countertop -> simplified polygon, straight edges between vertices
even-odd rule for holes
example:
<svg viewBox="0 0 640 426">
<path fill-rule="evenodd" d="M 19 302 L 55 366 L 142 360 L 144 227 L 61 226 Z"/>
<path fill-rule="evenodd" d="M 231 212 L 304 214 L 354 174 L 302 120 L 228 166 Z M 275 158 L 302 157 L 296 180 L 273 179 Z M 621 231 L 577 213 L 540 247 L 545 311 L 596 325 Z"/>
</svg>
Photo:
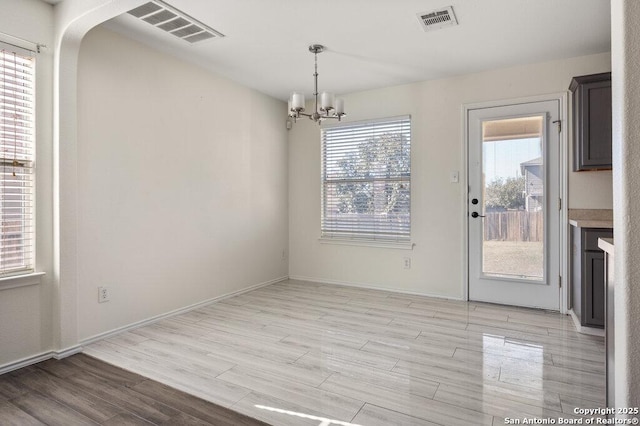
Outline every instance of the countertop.
<svg viewBox="0 0 640 426">
<path fill-rule="evenodd" d="M 613 229 L 613 211 L 606 209 L 569 209 L 569 223 L 570 225 L 582 228 L 602 228 Z"/>
<path fill-rule="evenodd" d="M 598 241 L 598 247 L 600 248 L 607 253 L 613 255 L 614 253 L 614 242 L 613 238 L 599 238 Z"/>
<path fill-rule="evenodd" d="M 582 228 L 602 228 L 613 229 L 613 221 L 603 220 L 597 220 L 575 219 L 570 219 L 569 222 L 570 225 Z"/>
</svg>

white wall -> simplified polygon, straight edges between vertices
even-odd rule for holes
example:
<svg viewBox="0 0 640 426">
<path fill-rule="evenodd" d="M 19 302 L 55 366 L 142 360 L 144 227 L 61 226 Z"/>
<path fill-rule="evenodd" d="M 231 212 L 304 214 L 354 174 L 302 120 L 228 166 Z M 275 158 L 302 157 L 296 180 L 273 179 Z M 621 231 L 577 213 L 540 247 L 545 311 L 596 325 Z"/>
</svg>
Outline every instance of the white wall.
<svg viewBox="0 0 640 426">
<path fill-rule="evenodd" d="M 615 358 L 614 362 L 615 382 L 615 404 L 609 403 L 612 407 L 636 407 L 640 405 L 640 266 L 638 259 L 640 244 L 640 169 L 637 164 L 640 160 L 640 123 L 638 119 L 640 112 L 640 60 L 637 53 L 640 48 L 640 29 L 637 24 L 640 14 L 640 3 L 635 0 L 613 0 L 611 10 L 613 79 L 612 83 L 613 123 L 614 209 L 614 242 L 615 248 L 614 265 Z M 628 417 L 623 414 L 616 417 Z"/>
<path fill-rule="evenodd" d="M 461 171 L 460 181 L 464 183 L 462 105 L 471 103 L 531 96 L 566 91 L 573 76 L 610 71 L 610 54 L 589 56 L 498 70 L 452 78 L 417 83 L 345 95 L 349 121 L 408 114 L 412 115 L 412 238 L 416 245 L 413 251 L 393 249 L 322 244 L 318 241 L 320 218 L 320 132 L 319 127 L 302 119 L 290 132 L 290 184 L 289 189 L 290 211 L 290 277 L 367 285 L 410 292 L 456 298 L 463 297 L 463 229 L 466 207 L 463 184 L 449 184 L 450 171 Z M 569 208 L 612 208 L 610 172 L 571 173 Z M 403 269 L 402 260 L 406 255 L 412 258 L 412 269 Z"/>
<path fill-rule="evenodd" d="M 4 364 L 49 351 L 52 345 L 51 313 L 52 275 L 52 87 L 53 81 L 53 7 L 39 0 L 3 0 L 2 5 L 3 12 L 0 16 L 0 31 L 6 34 L 49 46 L 36 56 L 36 234 L 36 270 L 46 273 L 40 285 L 19 288 L 0 290 L 0 367 Z"/>
<path fill-rule="evenodd" d="M 288 245 L 287 138 L 284 116 L 284 103 L 156 51 L 99 26 L 87 34 L 81 45 L 78 70 L 78 308 L 80 340 L 163 313 L 288 275 L 288 261 L 281 255 Z M 111 302 L 97 304 L 97 286 L 108 286 L 111 293 Z"/>
</svg>

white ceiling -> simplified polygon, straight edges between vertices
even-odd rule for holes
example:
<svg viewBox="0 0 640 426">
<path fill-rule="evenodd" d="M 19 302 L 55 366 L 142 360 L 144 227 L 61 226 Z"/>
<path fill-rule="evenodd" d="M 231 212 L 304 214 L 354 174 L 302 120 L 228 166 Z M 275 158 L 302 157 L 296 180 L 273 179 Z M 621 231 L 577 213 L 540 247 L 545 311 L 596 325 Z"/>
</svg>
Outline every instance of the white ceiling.
<svg viewBox="0 0 640 426">
<path fill-rule="evenodd" d="M 201 65 L 223 76 L 278 98 L 285 100 L 294 89 L 311 96 L 313 86 L 313 57 L 307 46 L 316 42 L 328 47 L 318 58 L 320 90 L 332 91 L 338 94 L 512 66 L 610 51 L 610 0 L 260 0 L 166 0 L 170 4 L 227 36 L 192 45 L 126 14 L 106 23 L 110 28 L 166 52 Z M 415 14 L 452 5 L 460 25 L 425 33 Z"/>
</svg>

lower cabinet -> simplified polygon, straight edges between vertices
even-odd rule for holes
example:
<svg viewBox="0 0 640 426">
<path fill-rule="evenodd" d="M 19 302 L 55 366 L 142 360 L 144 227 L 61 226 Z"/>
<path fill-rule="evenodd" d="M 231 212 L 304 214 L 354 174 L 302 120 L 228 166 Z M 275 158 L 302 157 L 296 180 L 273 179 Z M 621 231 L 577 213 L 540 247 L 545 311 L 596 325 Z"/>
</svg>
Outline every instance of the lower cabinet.
<svg viewBox="0 0 640 426">
<path fill-rule="evenodd" d="M 613 230 L 602 228 L 588 228 L 572 227 L 572 307 L 575 314 L 579 317 L 581 325 L 586 326 L 603 328 L 605 321 L 605 260 L 604 253 L 598 246 L 598 238 L 613 238 Z"/>
</svg>

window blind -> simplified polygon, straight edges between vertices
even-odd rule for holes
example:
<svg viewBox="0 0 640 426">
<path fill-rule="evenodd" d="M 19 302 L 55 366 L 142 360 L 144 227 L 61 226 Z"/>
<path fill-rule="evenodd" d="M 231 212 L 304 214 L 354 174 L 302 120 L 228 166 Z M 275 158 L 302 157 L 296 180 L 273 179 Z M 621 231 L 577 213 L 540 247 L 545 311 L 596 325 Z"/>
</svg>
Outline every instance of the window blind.
<svg viewBox="0 0 640 426">
<path fill-rule="evenodd" d="M 321 132 L 322 156 L 322 199 L 321 234 L 323 238 L 351 239 L 396 242 L 408 242 L 410 238 L 410 157 L 411 121 L 409 116 L 346 124 L 323 128 Z"/>
<path fill-rule="evenodd" d="M 0 269 L 0 276 L 4 276 L 32 271 L 34 267 L 34 203 L 33 188 L 34 144 L 35 140 L 34 129 L 34 97 L 35 83 L 34 79 L 35 61 L 31 55 L 2 46 L 0 53 Z"/>
</svg>

